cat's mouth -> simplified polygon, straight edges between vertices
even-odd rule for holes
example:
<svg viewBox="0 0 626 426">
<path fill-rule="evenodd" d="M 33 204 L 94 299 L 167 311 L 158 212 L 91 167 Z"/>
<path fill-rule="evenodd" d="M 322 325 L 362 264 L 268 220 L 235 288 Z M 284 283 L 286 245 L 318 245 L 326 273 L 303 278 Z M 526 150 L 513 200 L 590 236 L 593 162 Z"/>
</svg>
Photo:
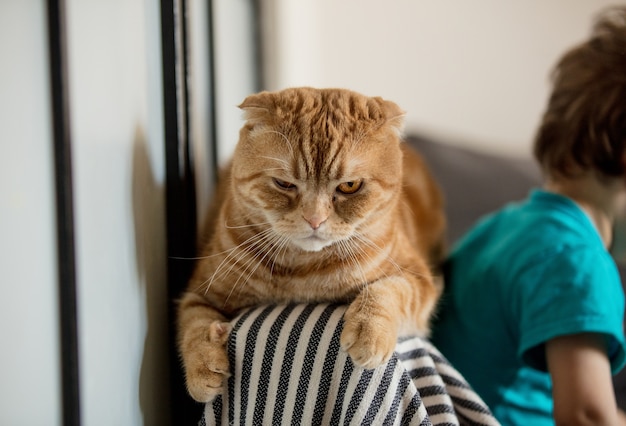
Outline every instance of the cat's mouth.
<svg viewBox="0 0 626 426">
<path fill-rule="evenodd" d="M 306 251 L 316 252 L 331 244 L 334 241 L 319 236 L 319 235 L 315 233 L 307 237 L 292 240 L 292 242 L 300 248 Z"/>
</svg>

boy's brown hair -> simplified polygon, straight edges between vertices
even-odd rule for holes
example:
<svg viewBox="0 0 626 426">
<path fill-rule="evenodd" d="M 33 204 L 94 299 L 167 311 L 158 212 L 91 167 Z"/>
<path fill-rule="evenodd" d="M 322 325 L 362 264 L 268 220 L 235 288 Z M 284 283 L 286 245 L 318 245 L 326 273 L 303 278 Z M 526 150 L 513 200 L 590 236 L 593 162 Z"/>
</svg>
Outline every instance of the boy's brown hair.
<svg viewBox="0 0 626 426">
<path fill-rule="evenodd" d="M 551 176 L 574 176 L 577 172 L 592 169 L 610 177 L 617 177 L 625 174 L 624 151 L 626 144 L 626 7 L 613 7 L 598 16 L 589 39 L 565 53 L 552 72 L 553 89 L 535 140 L 534 154 L 545 173 Z"/>
</svg>

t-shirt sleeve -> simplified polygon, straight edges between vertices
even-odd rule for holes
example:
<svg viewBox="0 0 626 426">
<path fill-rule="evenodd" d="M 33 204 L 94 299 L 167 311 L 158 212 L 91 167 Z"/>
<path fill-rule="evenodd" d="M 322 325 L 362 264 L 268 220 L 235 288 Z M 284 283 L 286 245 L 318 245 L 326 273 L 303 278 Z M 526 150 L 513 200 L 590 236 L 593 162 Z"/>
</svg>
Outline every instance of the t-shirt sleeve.
<svg viewBox="0 0 626 426">
<path fill-rule="evenodd" d="M 626 346 L 624 340 L 623 322 L 624 314 L 624 296 L 618 272 L 614 262 L 605 251 L 585 249 L 578 249 L 546 257 L 537 265 L 525 273 L 518 288 L 517 303 L 514 309 L 518 310 L 520 321 L 518 354 L 524 362 L 537 369 L 546 370 L 544 343 L 555 337 L 581 333 L 599 333 L 605 335 L 608 341 L 607 350 L 613 373 L 619 371 L 626 361 Z"/>
</svg>

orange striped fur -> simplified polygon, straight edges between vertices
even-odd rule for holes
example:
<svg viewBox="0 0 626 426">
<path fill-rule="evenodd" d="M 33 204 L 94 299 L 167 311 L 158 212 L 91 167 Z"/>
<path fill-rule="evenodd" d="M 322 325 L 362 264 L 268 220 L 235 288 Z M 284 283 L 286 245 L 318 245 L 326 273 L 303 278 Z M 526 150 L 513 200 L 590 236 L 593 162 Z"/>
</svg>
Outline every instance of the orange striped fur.
<svg viewBox="0 0 626 426">
<path fill-rule="evenodd" d="M 395 103 L 339 89 L 296 88 L 277 92 L 264 92 L 250 96 L 240 105 L 247 116 L 232 161 L 221 180 L 219 213 L 210 223 L 208 231 L 210 237 L 179 307 L 179 348 L 184 362 L 188 391 L 197 401 L 209 401 L 220 392 L 229 368 L 224 346 L 229 330 L 227 322 L 243 309 L 263 304 L 280 304 L 294 302 L 340 302 L 349 304 L 340 343 L 357 365 L 367 368 L 377 367 L 391 356 L 398 334 L 427 333 L 430 317 L 439 295 L 430 268 L 439 261 L 443 251 L 444 221 L 441 195 L 420 157 L 400 141 L 403 113 Z"/>
</svg>

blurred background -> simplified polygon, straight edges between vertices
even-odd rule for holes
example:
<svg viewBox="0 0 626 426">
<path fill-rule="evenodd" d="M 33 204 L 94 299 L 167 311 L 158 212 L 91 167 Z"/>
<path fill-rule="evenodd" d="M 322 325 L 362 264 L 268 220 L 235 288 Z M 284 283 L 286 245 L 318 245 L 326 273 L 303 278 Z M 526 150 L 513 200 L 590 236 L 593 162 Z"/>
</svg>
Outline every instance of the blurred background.
<svg viewBox="0 0 626 426">
<path fill-rule="evenodd" d="M 484 150 L 511 155 L 529 155 L 529 145 L 547 97 L 549 70 L 565 49 L 582 40 L 588 35 L 592 17 L 596 11 L 611 2 L 600 0 L 561 0 L 510 2 L 506 3 L 495 0 L 482 0 L 474 2 L 396 0 L 382 4 L 375 0 L 351 0 L 338 2 L 330 0 L 277 1 L 264 2 L 264 81 L 267 89 L 273 90 L 289 86 L 347 87 L 373 96 L 377 95 L 396 101 L 407 113 L 407 130 L 428 134 Z"/>
<path fill-rule="evenodd" d="M 178 360 L 172 346 L 173 303 L 192 269 L 196 240 L 213 188 L 216 168 L 231 155 L 242 121 L 237 106 L 249 93 L 292 86 L 343 87 L 395 101 L 407 112 L 407 133 L 486 154 L 528 160 L 532 138 L 548 93 L 548 73 L 559 55 L 588 34 L 593 14 L 611 2 L 600 0 L 536 0 L 520 2 L 444 0 L 341 0 L 1 0 L 0 5 L 0 261 L 4 297 L 0 298 L 0 376 L 0 425 L 179 425 L 196 423 L 201 407 L 184 397 Z"/>
</svg>

